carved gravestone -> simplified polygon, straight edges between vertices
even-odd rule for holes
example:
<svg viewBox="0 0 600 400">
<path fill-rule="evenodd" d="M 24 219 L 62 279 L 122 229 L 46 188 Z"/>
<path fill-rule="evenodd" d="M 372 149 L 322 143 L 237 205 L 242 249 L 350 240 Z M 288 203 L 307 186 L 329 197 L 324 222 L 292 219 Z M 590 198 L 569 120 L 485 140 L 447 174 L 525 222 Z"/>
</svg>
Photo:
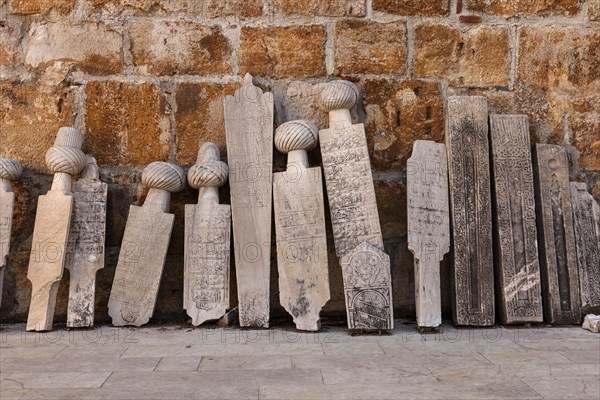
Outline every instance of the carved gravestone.
<svg viewBox="0 0 600 400">
<path fill-rule="evenodd" d="M 419 328 L 433 328 L 441 325 L 441 304 L 440 263 L 450 247 L 450 235 L 447 160 L 445 145 L 430 141 L 418 140 L 414 142 L 412 155 L 407 164 L 408 220 L 408 246 L 414 257 L 415 279 L 415 289 L 417 324 Z"/>
<path fill-rule="evenodd" d="M 340 262 L 342 269 L 348 324 L 350 330 L 393 330 L 393 314 L 390 263 L 389 256 L 379 249 L 367 242 L 362 242 L 354 249 L 341 258 Z"/>
<path fill-rule="evenodd" d="M 13 210 L 14 204 L 14 194 L 12 191 L 12 181 L 19 179 L 22 173 L 22 166 L 17 160 L 0 158 L 0 304 L 1 306 L 3 281 L 4 277 L 4 271 L 10 248 L 12 225 Z"/>
<path fill-rule="evenodd" d="M 488 119 L 487 102 L 484 97 L 467 97 L 453 96 L 448 98 L 446 125 L 446 144 L 448 156 L 452 224 L 453 228 L 454 261 L 453 266 L 453 318 L 456 325 L 491 326 L 495 323 L 493 252 L 488 133 Z"/>
<path fill-rule="evenodd" d="M 329 112 L 329 128 L 320 131 L 319 138 L 332 223 L 336 254 L 340 258 L 365 240 L 383 251 L 383 243 L 366 138 L 363 124 L 352 124 L 350 110 L 358 100 L 358 90 L 353 83 L 346 81 L 334 81 L 325 85 L 319 96 L 320 107 Z"/>
<path fill-rule="evenodd" d="M 141 182 L 150 189 L 143 206 L 131 206 L 125 230 L 122 244 L 108 305 L 110 315 L 114 326 L 124 326 L 128 325 L 141 326 L 148 322 L 154 311 L 160 282 L 166 258 L 175 215 L 168 213 L 171 193 L 183 190 L 185 183 L 185 174 L 179 166 L 163 162 L 153 162 L 144 169 Z"/>
<path fill-rule="evenodd" d="M 533 177 L 528 121 L 527 115 L 490 115 L 490 125 L 495 195 L 495 218 L 497 228 L 495 232 L 496 268 L 497 286 L 501 320 L 503 324 L 543 322 L 540 268 L 537 247 L 537 237 Z"/>
<path fill-rule="evenodd" d="M 47 331 L 52 329 L 53 319 L 58 288 L 63 273 L 69 234 L 72 216 L 73 198 L 71 191 L 71 176 L 76 175 L 83 169 L 86 159 L 85 154 L 80 150 L 83 142 L 83 135 L 75 128 L 64 127 L 59 130 L 54 146 L 50 148 L 46 154 L 46 164 L 54 174 L 51 190 L 47 194 L 39 197 L 33 236 L 31 253 L 27 277 L 31 281 L 32 287 L 31 301 L 26 330 Z"/>
<path fill-rule="evenodd" d="M 320 311 L 330 298 L 327 253 L 326 234 L 321 171 L 319 167 L 309 168 L 307 152 L 315 148 L 318 140 L 318 128 L 310 121 L 292 121 L 282 124 L 277 130 L 275 136 L 275 146 L 280 152 L 288 154 L 287 171 L 273 174 L 274 209 L 276 230 L 280 299 L 281 305 L 292 315 L 297 329 L 317 332 L 320 328 Z"/>
<path fill-rule="evenodd" d="M 269 301 L 272 193 L 273 121 L 273 93 L 266 93 L 252 84 L 252 77 L 246 73 L 243 86 L 236 91 L 234 96 L 226 96 L 224 100 L 227 153 L 230 174 L 231 202 L 235 261 L 237 281 L 240 327 L 269 327 Z"/>
<path fill-rule="evenodd" d="M 352 82 L 338 80 L 325 85 L 319 95 L 319 102 L 322 109 L 329 112 L 329 128 L 320 131 L 319 136 L 336 252 L 342 265 L 345 296 L 349 328 L 360 330 L 380 330 L 393 329 L 393 314 L 390 265 L 389 258 L 383 251 L 383 243 L 365 133 L 363 124 L 352 125 L 350 110 L 358 100 L 358 90 Z"/>
<path fill-rule="evenodd" d="M 581 319 L 581 301 L 579 288 L 571 196 L 569 181 L 568 162 L 566 152 L 560 145 L 536 144 L 535 151 L 534 177 L 535 181 L 538 237 L 543 294 L 546 321 L 552 324 L 579 324 Z"/>
<path fill-rule="evenodd" d="M 199 189 L 198 205 L 189 204 L 185 206 L 185 248 L 184 293 L 183 303 L 188 315 L 192 318 L 192 325 L 197 326 L 206 321 L 221 318 L 229 307 L 230 273 L 230 251 L 231 211 L 230 206 L 219 204 L 218 188 L 224 185 L 228 176 L 228 165 L 221 161 L 219 149 L 213 142 L 207 142 L 200 147 L 197 162 L 188 172 L 188 182 L 191 187 Z"/>
<path fill-rule="evenodd" d="M 579 282 L 582 305 L 582 311 L 586 314 L 600 314 L 600 206 L 593 197 L 587 190 L 585 183 L 571 182 L 570 184 L 574 221 L 574 227 L 579 277 Z"/>
<path fill-rule="evenodd" d="M 96 274 L 97 270 L 104 268 L 104 257 L 106 222 L 107 184 L 100 181 L 98 167 L 94 158 L 88 155 L 86 165 L 79 179 L 73 186 L 73 211 L 65 266 L 69 271 L 69 296 L 67 318 L 67 327 L 71 328 L 92 327 L 94 322 L 95 288 Z"/>
</svg>

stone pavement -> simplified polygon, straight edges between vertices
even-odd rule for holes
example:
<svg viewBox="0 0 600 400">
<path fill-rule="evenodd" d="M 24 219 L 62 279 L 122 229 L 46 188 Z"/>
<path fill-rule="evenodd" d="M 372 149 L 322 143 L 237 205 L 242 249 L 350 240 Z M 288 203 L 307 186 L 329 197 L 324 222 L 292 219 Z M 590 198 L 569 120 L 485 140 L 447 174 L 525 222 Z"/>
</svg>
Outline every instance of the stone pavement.
<svg viewBox="0 0 600 400">
<path fill-rule="evenodd" d="M 26 333 L 23 325 L 4 325 L 0 331 L 0 399 L 358 399 L 600 399 L 600 337 L 578 327 L 560 328 L 539 327 L 521 328 L 459 329 L 442 324 L 442 333 L 419 335 L 414 326 L 397 319 L 394 334 L 385 336 L 350 336 L 344 327 L 325 327 L 321 333 L 298 333 L 291 328 L 275 328 L 267 330 L 241 330 L 237 328 L 192 328 L 187 325 L 153 326 L 135 329 L 104 326 L 91 330 L 58 330 L 48 333 Z"/>
</svg>

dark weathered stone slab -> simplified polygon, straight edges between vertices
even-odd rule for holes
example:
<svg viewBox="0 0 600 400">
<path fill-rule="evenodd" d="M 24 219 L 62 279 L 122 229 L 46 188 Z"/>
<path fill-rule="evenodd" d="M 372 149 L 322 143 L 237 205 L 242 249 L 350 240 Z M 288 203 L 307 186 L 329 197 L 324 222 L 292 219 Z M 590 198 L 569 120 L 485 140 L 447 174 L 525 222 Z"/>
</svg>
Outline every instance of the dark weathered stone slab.
<svg viewBox="0 0 600 400">
<path fill-rule="evenodd" d="M 73 186 L 73 211 L 65 266 L 69 271 L 69 296 L 67 316 L 67 328 L 93 327 L 94 321 L 95 289 L 96 272 L 104 267 L 104 258 L 106 223 L 107 184 L 100 181 L 98 170 L 95 159 L 88 157 L 88 162 L 80 178 Z"/>
<path fill-rule="evenodd" d="M 146 324 L 153 314 L 173 226 L 174 215 L 169 213 L 170 193 L 182 190 L 185 184 L 185 176 L 182 170 L 176 165 L 160 162 L 153 162 L 145 169 L 142 176 L 142 182 L 151 189 L 142 207 L 131 205 L 108 305 L 110 315 L 114 326 L 134 325 L 139 326 Z"/>
<path fill-rule="evenodd" d="M 291 121 L 280 126 L 276 131 L 275 144 L 278 150 L 288 155 L 287 171 L 273 174 L 274 209 L 276 232 L 280 298 L 280 303 L 293 317 L 298 330 L 316 331 L 320 330 L 320 311 L 330 298 L 327 248 L 321 168 L 308 168 L 307 151 L 316 148 L 318 133 L 318 128 L 308 121 Z"/>
<path fill-rule="evenodd" d="M 226 96 L 224 100 L 227 153 L 230 175 L 231 200 L 235 261 L 238 292 L 240 327 L 269 327 L 269 300 L 271 233 L 272 189 L 273 121 L 273 93 L 266 93 L 252 84 L 252 78 L 248 73 L 244 79 L 244 85 L 236 91 L 234 96 Z"/>
<path fill-rule="evenodd" d="M 535 178 L 538 239 L 545 313 L 546 321 L 553 324 L 579 324 L 581 320 L 581 301 L 579 288 L 576 253 L 567 156 L 565 150 L 559 145 L 537 144 L 535 147 L 534 180 Z"/>
<path fill-rule="evenodd" d="M 439 326 L 442 321 L 441 308 L 440 263 L 450 247 L 450 234 L 447 161 L 446 148 L 444 144 L 428 141 L 418 140 L 414 142 L 412 156 L 407 161 L 408 223 L 408 247 L 414 256 L 416 309 L 418 326 L 431 328 Z"/>
<path fill-rule="evenodd" d="M 571 182 L 570 184 L 574 219 L 574 228 L 576 244 L 580 289 L 582 304 L 582 311 L 586 314 L 600 314 L 600 206 L 588 191 L 585 183 Z"/>
<path fill-rule="evenodd" d="M 366 242 L 362 242 L 354 249 L 341 258 L 340 262 L 342 269 L 349 330 L 393 330 L 393 313 L 390 262 L 389 256 L 374 246 Z"/>
<path fill-rule="evenodd" d="M 487 102 L 484 97 L 465 97 L 453 96 L 448 99 L 446 125 L 446 142 L 449 166 L 449 179 L 454 250 L 453 277 L 453 318 L 456 325 L 489 326 L 495 323 L 492 226 L 488 132 L 488 119 Z"/>
<path fill-rule="evenodd" d="M 490 122 L 494 184 L 496 229 L 495 233 L 496 267 L 497 286 L 501 320 L 503 324 L 512 324 L 538 322 L 543 322 L 543 312 L 541 294 L 541 280 L 538 254 L 533 177 L 528 121 L 527 115 L 490 115 Z"/>
</svg>

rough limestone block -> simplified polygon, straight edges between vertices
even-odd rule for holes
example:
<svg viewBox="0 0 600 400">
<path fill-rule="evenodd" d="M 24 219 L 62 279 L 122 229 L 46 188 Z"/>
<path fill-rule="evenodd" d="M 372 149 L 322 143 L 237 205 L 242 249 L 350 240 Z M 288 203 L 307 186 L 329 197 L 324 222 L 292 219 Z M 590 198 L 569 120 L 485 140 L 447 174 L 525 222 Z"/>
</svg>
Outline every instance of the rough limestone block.
<svg viewBox="0 0 600 400">
<path fill-rule="evenodd" d="M 289 121 L 279 126 L 275 135 L 275 146 L 279 151 L 288 155 L 287 171 L 273 174 L 274 213 L 275 217 L 279 279 L 280 303 L 293 317 L 297 330 L 318 331 L 320 327 L 320 311 L 330 298 L 326 234 L 321 167 L 309 168 L 307 152 L 315 148 L 318 140 L 318 129 L 311 121 Z"/>
<path fill-rule="evenodd" d="M 14 201 L 15 194 L 12 191 L 12 181 L 19 179 L 22 173 L 22 166 L 17 160 L 0 158 L 0 306 L 2 299 L 2 291 L 4 275 L 4 268 L 7 262 L 10 247 Z"/>
<path fill-rule="evenodd" d="M 417 326 L 425 328 L 433 328 L 438 326 L 442 323 L 441 306 L 440 263 L 450 247 L 450 237 L 447 158 L 445 145 L 431 141 L 418 140 L 414 143 L 412 156 L 408 159 L 407 166 L 408 217 L 408 248 L 414 255 L 416 312 L 417 316 Z"/>
<path fill-rule="evenodd" d="M 94 323 L 94 315 L 96 272 L 104 267 L 104 257 L 106 226 L 107 184 L 100 181 L 98 167 L 94 158 L 88 155 L 86 165 L 79 179 L 73 186 L 73 212 L 66 258 L 65 266 L 69 271 L 69 297 L 67 315 L 67 327 L 72 328 L 92 327 Z"/>
<path fill-rule="evenodd" d="M 599 315 L 590 314 L 586 315 L 583 323 L 582 326 L 583 329 L 586 329 L 594 333 L 599 333 L 600 331 L 600 315 Z"/>
<path fill-rule="evenodd" d="M 495 233 L 496 269 L 498 300 L 500 311 L 500 318 L 503 324 L 543 322 L 540 268 L 537 247 L 537 236 L 533 179 L 528 118 L 526 115 L 490 115 L 490 125 L 494 183 L 496 229 Z"/>
<path fill-rule="evenodd" d="M 186 180 L 183 170 L 178 165 L 162 162 L 153 162 L 144 169 L 141 182 L 150 189 L 143 206 L 131 206 L 125 230 L 122 244 L 108 305 L 110 315 L 114 326 L 124 326 L 128 325 L 139 326 L 146 324 L 150 319 L 154 311 L 161 278 L 166 258 L 175 216 L 168 213 L 171 193 L 183 190 Z"/>
<path fill-rule="evenodd" d="M 192 325 L 197 326 L 208 320 L 220 319 L 229 308 L 230 274 L 230 248 L 231 210 L 229 205 L 220 205 L 218 188 L 224 185 L 228 176 L 228 165 L 221 161 L 218 147 L 213 142 L 207 142 L 200 147 L 196 164 L 192 166 L 188 172 L 188 182 L 191 187 L 199 189 L 198 205 L 189 204 L 185 206 L 185 245 L 184 290 L 183 305 L 192 320 Z"/>
<path fill-rule="evenodd" d="M 79 173 L 85 165 L 86 158 L 84 153 L 80 150 L 84 140 L 82 134 L 75 128 L 64 127 L 59 130 L 54 146 L 50 148 L 46 154 L 46 161 L 48 168 L 55 174 L 51 189 L 47 194 L 39 197 L 33 236 L 31 253 L 27 277 L 31 281 L 32 287 L 31 301 L 26 329 L 30 331 L 47 331 L 52 329 L 54 312 L 58 287 L 63 274 L 69 233 L 72 219 L 73 197 L 71 191 L 71 176 Z"/>
<path fill-rule="evenodd" d="M 465 97 L 453 96 L 448 99 L 446 123 L 446 143 L 449 167 L 449 179 L 454 246 L 453 281 L 453 322 L 458 325 L 481 326 L 491 326 L 495 323 L 492 224 L 488 135 L 488 115 L 487 102 L 484 97 Z"/>
<path fill-rule="evenodd" d="M 600 314 L 600 206 L 588 191 L 585 183 L 570 182 L 572 203 L 574 222 L 574 227 L 579 277 L 579 282 L 583 313 L 589 313 Z"/>
<path fill-rule="evenodd" d="M 269 298 L 271 235 L 272 189 L 273 128 L 273 93 L 264 93 L 260 88 L 252 85 L 252 75 L 246 74 L 243 86 L 236 91 L 234 96 L 226 96 L 224 101 L 227 153 L 230 174 L 231 202 L 235 259 L 238 293 L 240 327 L 269 327 Z"/>
<path fill-rule="evenodd" d="M 545 314 L 546 322 L 553 324 L 579 324 L 581 320 L 581 299 L 580 295 L 572 209 L 567 155 L 563 147 L 557 145 L 541 144 L 536 144 L 535 151 L 534 173 L 537 216 L 538 240 Z"/>
</svg>

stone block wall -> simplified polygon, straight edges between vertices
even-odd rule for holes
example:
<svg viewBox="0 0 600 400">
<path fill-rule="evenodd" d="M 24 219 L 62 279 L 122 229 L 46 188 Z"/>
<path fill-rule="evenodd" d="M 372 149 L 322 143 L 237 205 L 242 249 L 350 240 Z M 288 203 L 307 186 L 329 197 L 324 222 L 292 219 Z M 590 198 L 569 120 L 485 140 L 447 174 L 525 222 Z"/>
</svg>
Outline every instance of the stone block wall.
<svg viewBox="0 0 600 400">
<path fill-rule="evenodd" d="M 43 158 L 60 126 L 78 126 L 86 135 L 84 150 L 98 158 L 103 180 L 109 183 L 107 267 L 98 273 L 97 318 L 107 320 L 107 304 L 129 206 L 142 203 L 147 191 L 140 183 L 142 167 L 155 160 L 174 161 L 188 168 L 195 160 L 199 143 L 209 140 L 216 142 L 226 160 L 222 97 L 233 92 L 248 71 L 262 87 L 275 93 L 277 125 L 292 119 L 309 118 L 320 127 L 327 126 L 327 115 L 317 108 L 316 97 L 321 84 L 340 77 L 357 83 L 363 95 L 352 115 L 357 122 L 365 122 L 386 249 L 391 256 L 396 315 L 414 316 L 413 261 L 406 244 L 406 162 L 415 139 L 443 140 L 444 99 L 453 94 L 485 95 L 493 112 L 528 114 L 532 143 L 561 143 L 568 147 L 573 161 L 573 179 L 585 180 L 596 198 L 600 200 L 600 0 L 79 0 L 0 0 L 0 157 L 18 158 L 27 168 L 22 180 L 14 185 L 17 196 L 12 247 L 5 280 L 1 320 L 24 321 L 28 311 L 31 289 L 26 277 L 37 197 L 48 190 L 51 182 Z M 156 319 L 184 320 L 182 304 L 184 204 L 198 201 L 196 191 L 189 189 L 173 197 L 172 209 L 177 219 L 156 309 Z M 332 298 L 323 315 L 334 316 L 344 312 L 341 273 L 329 238 Z M 278 301 L 276 258 L 273 251 L 272 284 L 273 315 L 285 315 Z M 68 275 L 66 270 L 58 298 L 57 319 L 65 319 Z M 449 313 L 449 259 L 442 266 L 444 312 Z M 285 169 L 285 158 L 276 152 L 275 171 Z M 222 202 L 229 202 L 228 186 L 221 189 Z M 311 164 L 318 165 L 320 156 L 312 151 Z"/>
</svg>

